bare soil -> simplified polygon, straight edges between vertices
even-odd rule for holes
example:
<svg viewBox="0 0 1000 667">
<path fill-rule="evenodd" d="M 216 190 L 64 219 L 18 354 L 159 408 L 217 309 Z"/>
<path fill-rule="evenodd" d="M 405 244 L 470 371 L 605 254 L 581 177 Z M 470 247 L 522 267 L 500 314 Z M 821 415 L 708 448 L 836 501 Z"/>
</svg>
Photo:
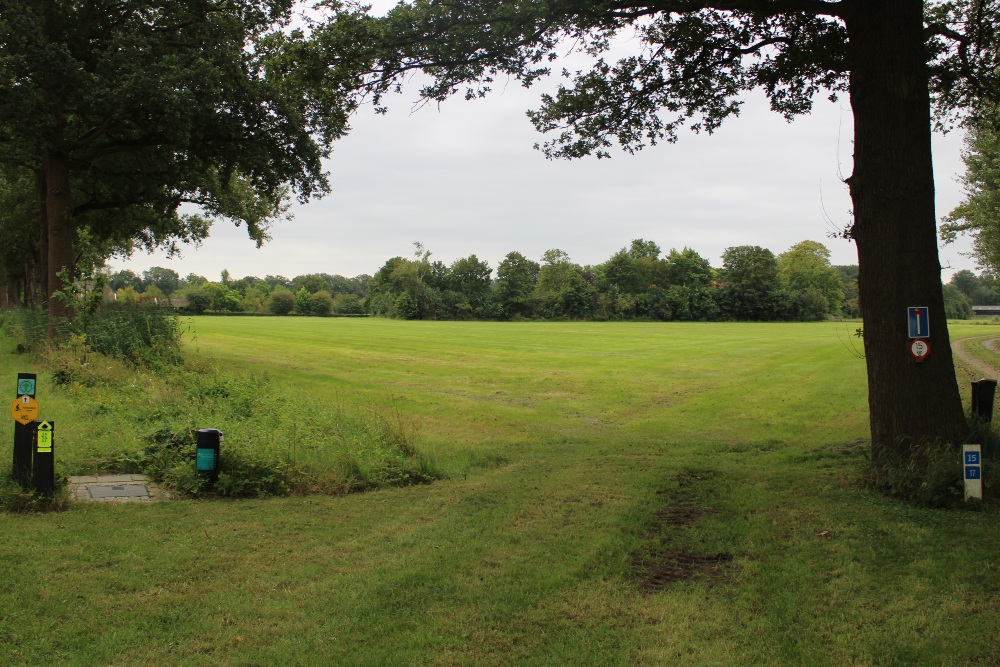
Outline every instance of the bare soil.
<svg viewBox="0 0 1000 667">
<path fill-rule="evenodd" d="M 690 487 L 707 478 L 703 471 L 700 478 L 689 472 L 681 472 L 676 480 L 679 489 L 659 492 L 666 506 L 656 513 L 656 522 L 649 529 L 649 539 L 656 544 L 650 552 L 636 558 L 634 564 L 639 576 L 640 589 L 649 592 L 657 592 L 674 583 L 690 579 L 726 580 L 727 565 L 734 559 L 731 553 L 724 552 L 705 554 L 684 547 L 685 529 L 693 526 L 703 515 L 715 513 L 719 510 L 692 504 L 689 499 L 695 494 L 690 493 Z"/>
</svg>

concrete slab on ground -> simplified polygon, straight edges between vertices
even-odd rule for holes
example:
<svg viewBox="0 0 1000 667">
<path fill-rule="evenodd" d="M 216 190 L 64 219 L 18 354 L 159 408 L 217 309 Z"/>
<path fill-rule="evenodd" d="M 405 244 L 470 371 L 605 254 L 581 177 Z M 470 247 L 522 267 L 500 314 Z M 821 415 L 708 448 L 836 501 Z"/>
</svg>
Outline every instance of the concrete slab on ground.
<svg viewBox="0 0 1000 667">
<path fill-rule="evenodd" d="M 168 495 L 154 483 L 149 481 L 144 475 L 96 475 L 92 476 L 71 476 L 68 480 L 70 498 L 74 500 L 101 502 L 153 502 L 165 499 Z"/>
</svg>

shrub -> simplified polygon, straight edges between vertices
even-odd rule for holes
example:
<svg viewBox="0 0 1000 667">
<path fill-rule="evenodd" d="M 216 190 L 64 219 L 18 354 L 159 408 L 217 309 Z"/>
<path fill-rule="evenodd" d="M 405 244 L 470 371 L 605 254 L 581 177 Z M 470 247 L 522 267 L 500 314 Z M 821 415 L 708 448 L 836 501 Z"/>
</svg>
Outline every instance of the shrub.
<svg viewBox="0 0 1000 667">
<path fill-rule="evenodd" d="M 2 311 L 3 333 L 14 341 L 17 352 L 22 353 L 37 349 L 45 343 L 47 332 L 47 312 L 40 307 L 36 306 L 29 308 L 16 308 Z"/>
<path fill-rule="evenodd" d="M 419 318 L 419 305 L 408 292 L 402 292 L 395 300 L 393 307 L 395 317 L 409 320 Z"/>
<path fill-rule="evenodd" d="M 312 294 L 310 298 L 310 314 L 317 316 L 330 316 L 333 310 L 334 303 L 332 295 L 327 291 L 321 290 Z"/>
<path fill-rule="evenodd" d="M 191 287 L 186 290 L 183 296 L 187 299 L 187 303 L 185 310 L 194 314 L 199 314 L 203 313 L 211 307 L 213 298 L 206 290 L 200 287 Z"/>
<path fill-rule="evenodd" d="M 90 349 L 106 356 L 138 365 L 153 367 L 178 364 L 181 360 L 181 331 L 178 319 L 162 307 L 151 304 L 123 304 L 113 303 L 100 308 L 84 330 L 79 332 Z M 71 329 L 76 329 L 76 325 L 71 325 Z"/>
<path fill-rule="evenodd" d="M 363 299 L 354 294 L 340 293 L 333 298 L 333 312 L 338 315 L 362 315 L 366 313 Z"/>
<path fill-rule="evenodd" d="M 271 460 L 239 451 L 226 449 L 221 453 L 218 479 L 213 487 L 219 495 L 227 497 L 262 497 L 287 495 L 291 489 L 290 476 L 291 468 L 288 463 L 276 460 Z"/>
<path fill-rule="evenodd" d="M 303 286 L 295 294 L 295 300 L 294 313 L 302 315 L 308 315 L 311 311 L 311 303 L 310 294 Z"/>
<path fill-rule="evenodd" d="M 269 312 L 275 315 L 288 315 L 294 309 L 296 301 L 295 296 L 291 291 L 284 289 L 278 289 L 271 293 L 267 302 L 267 308 Z"/>
</svg>

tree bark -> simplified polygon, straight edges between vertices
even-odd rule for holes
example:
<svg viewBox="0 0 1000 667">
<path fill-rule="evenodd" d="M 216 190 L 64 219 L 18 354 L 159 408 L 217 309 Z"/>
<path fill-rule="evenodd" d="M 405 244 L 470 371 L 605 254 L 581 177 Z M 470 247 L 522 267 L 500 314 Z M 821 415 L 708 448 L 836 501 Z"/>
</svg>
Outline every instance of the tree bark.
<svg viewBox="0 0 1000 667">
<path fill-rule="evenodd" d="M 2 290 L 0 293 L 0 298 L 2 298 L 2 303 L 0 303 L 0 307 L 7 308 L 13 306 L 14 302 L 12 295 L 16 294 L 16 278 L 12 279 L 12 273 L 9 267 L 5 267 L 4 270 Z"/>
<path fill-rule="evenodd" d="M 53 338 L 56 334 L 56 325 L 59 319 L 67 317 L 70 313 L 69 308 L 59 299 L 54 296 L 54 292 L 63 289 L 64 285 L 59 275 L 60 271 L 67 269 L 71 277 L 75 263 L 73 248 L 73 225 L 70 190 L 69 171 L 66 157 L 60 154 L 50 154 L 44 163 L 44 169 L 46 188 L 46 205 L 48 240 L 47 285 L 48 309 L 48 337 Z"/>
<path fill-rule="evenodd" d="M 855 3 L 846 21 L 849 36 L 850 96 L 855 122 L 854 170 L 849 182 L 855 217 L 852 233 L 859 254 L 859 296 L 864 324 L 873 460 L 877 466 L 883 447 L 904 454 L 916 442 L 937 440 L 959 443 L 967 436 L 967 425 L 956 380 L 944 310 L 938 251 L 931 146 L 931 124 L 921 0 L 881 0 Z M 906 308 L 916 306 L 929 308 L 930 354 L 922 363 L 910 357 Z"/>
<path fill-rule="evenodd" d="M 41 298 L 47 298 L 49 293 L 48 286 L 48 239 L 47 190 L 44 170 L 36 170 L 36 176 L 38 184 L 40 219 L 39 228 L 38 261 L 34 276 L 26 277 L 25 298 L 27 304 L 34 305 L 38 303 Z M 38 287 L 38 292 L 42 297 L 37 297 L 35 290 L 35 283 Z M 29 281 L 33 285 L 29 288 L 27 284 Z"/>
</svg>

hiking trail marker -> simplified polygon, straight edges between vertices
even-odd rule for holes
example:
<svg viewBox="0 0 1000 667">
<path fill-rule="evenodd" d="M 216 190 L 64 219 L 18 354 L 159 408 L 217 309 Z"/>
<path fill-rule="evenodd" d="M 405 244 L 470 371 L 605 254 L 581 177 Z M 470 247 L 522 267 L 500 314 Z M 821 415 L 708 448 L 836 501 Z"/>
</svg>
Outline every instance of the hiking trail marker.
<svg viewBox="0 0 1000 667">
<path fill-rule="evenodd" d="M 39 414 L 39 403 L 31 395 L 23 395 L 14 400 L 11 405 L 11 415 L 13 419 L 21 424 L 26 426 L 37 419 Z"/>
<path fill-rule="evenodd" d="M 35 421 L 32 425 L 34 429 L 34 449 L 32 466 L 31 483 L 35 491 L 44 495 L 52 496 L 55 491 L 54 458 L 54 421 Z"/>
<path fill-rule="evenodd" d="M 16 388 L 16 397 L 11 406 L 11 415 L 15 421 L 13 455 L 11 478 L 25 489 L 29 489 L 32 467 L 34 429 L 31 425 L 38 415 L 39 407 L 35 398 L 37 387 L 37 375 L 32 373 L 18 373 Z"/>
<path fill-rule="evenodd" d="M 982 499 L 982 461 L 981 446 L 977 444 L 963 445 L 963 462 L 965 493 L 965 499 L 975 498 Z"/>
</svg>

